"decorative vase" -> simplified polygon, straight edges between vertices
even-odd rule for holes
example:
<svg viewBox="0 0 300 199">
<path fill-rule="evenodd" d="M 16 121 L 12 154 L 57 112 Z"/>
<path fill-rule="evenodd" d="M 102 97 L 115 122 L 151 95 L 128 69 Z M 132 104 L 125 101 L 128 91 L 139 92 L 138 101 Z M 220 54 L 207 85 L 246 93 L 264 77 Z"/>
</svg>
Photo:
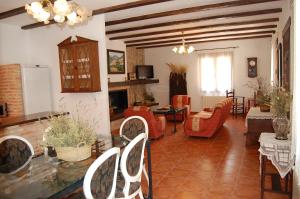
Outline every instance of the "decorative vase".
<svg viewBox="0 0 300 199">
<path fill-rule="evenodd" d="M 263 112 L 270 112 L 270 106 L 269 105 L 261 104 L 260 107 L 260 111 Z"/>
<path fill-rule="evenodd" d="M 281 140 L 287 140 L 288 138 L 287 136 L 289 132 L 290 123 L 287 117 L 285 116 L 277 116 L 273 119 L 272 124 L 272 125 L 276 135 L 275 136 L 276 139 Z"/>
<path fill-rule="evenodd" d="M 84 160 L 90 157 L 91 157 L 91 146 L 81 143 L 76 147 L 56 147 L 55 149 L 57 154 L 57 158 L 60 159 L 71 162 L 75 162 Z"/>
</svg>

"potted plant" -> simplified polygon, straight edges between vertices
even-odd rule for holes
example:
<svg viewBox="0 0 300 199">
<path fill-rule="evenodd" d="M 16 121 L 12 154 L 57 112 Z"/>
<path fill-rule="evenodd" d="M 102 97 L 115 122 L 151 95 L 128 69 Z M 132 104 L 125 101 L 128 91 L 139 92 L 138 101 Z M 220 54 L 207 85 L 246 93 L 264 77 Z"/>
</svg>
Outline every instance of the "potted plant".
<svg viewBox="0 0 300 199">
<path fill-rule="evenodd" d="M 292 100 L 292 96 L 289 91 L 281 87 L 273 87 L 273 88 L 270 94 L 270 98 L 271 100 L 270 104 L 272 108 L 272 112 L 274 112 L 275 117 L 272 122 L 273 128 L 276 134 L 276 139 L 285 140 L 289 138 L 287 136 L 289 132 L 290 123 L 287 116 L 290 110 L 290 105 Z"/>
<path fill-rule="evenodd" d="M 92 127 L 88 123 L 88 122 L 73 118 L 67 115 L 61 115 L 57 117 L 50 117 L 50 125 L 45 131 L 45 139 L 44 144 L 47 146 L 53 147 L 56 151 L 58 159 L 61 159 L 67 161 L 80 161 L 89 158 L 91 155 L 91 146 L 95 143 L 96 139 L 96 135 Z"/>
<path fill-rule="evenodd" d="M 263 112 L 270 112 L 270 100 L 271 102 L 270 95 L 267 93 L 263 93 L 257 92 L 256 101 L 258 105 L 259 103 L 260 111 Z"/>
<path fill-rule="evenodd" d="M 263 112 L 270 112 L 270 103 L 271 99 L 270 96 L 271 88 L 271 84 L 268 82 L 262 77 L 257 77 L 255 82 L 251 81 L 250 81 L 245 85 L 250 88 L 255 92 L 256 100 L 256 104 L 260 107 L 260 111 Z"/>
</svg>

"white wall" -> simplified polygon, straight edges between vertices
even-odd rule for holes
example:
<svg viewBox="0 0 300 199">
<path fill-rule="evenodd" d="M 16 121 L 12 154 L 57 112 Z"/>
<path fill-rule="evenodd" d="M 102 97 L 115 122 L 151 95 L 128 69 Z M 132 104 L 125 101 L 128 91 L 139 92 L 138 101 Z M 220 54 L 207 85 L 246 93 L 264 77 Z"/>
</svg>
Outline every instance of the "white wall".
<svg viewBox="0 0 300 199">
<path fill-rule="evenodd" d="M 21 28 L 11 25 L 4 24 L 0 24 L 0 65 L 3 64 L 26 64 L 28 60 L 29 47 L 28 42 L 28 31 L 21 30 Z"/>
<path fill-rule="evenodd" d="M 126 57 L 127 59 L 126 53 L 126 45 L 123 41 L 117 40 L 109 40 L 108 36 L 107 38 L 106 36 L 106 45 L 107 49 L 122 51 L 124 51 L 125 53 L 125 74 L 108 74 L 108 79 L 109 77 L 111 82 L 124 81 L 127 76 L 127 62 Z"/>
<path fill-rule="evenodd" d="M 88 121 L 92 123 L 95 121 L 95 129 L 97 134 L 110 140 L 110 131 L 109 108 L 108 97 L 107 74 L 106 45 L 104 15 L 98 15 L 89 20 L 88 23 L 74 27 L 61 27 L 54 25 L 25 31 L 21 31 L 19 27 L 15 27 L 11 28 L 5 25 L 1 25 L 0 47 L 1 51 L 1 64 L 13 63 L 21 63 L 46 65 L 50 66 L 54 109 L 59 110 L 61 109 L 60 105 L 65 104 L 66 106 L 64 109 L 74 115 L 78 114 Z M 61 93 L 59 62 L 58 44 L 68 37 L 76 35 L 92 39 L 98 41 L 101 85 L 101 92 L 89 93 Z M 2 51 L 6 49 L 6 48 L 10 49 L 3 54 Z M 79 108 L 79 113 L 76 109 L 76 105 L 80 106 Z M 80 111 L 86 106 L 87 111 Z M 22 39 L 27 39 L 27 42 L 23 42 Z M 59 101 L 63 98 L 63 102 Z"/>
<path fill-rule="evenodd" d="M 299 104 L 300 94 L 300 78 L 299 80 L 300 72 L 299 68 L 295 67 L 300 64 L 300 57 L 298 56 L 294 56 L 295 60 L 294 69 L 294 93 L 293 100 L 294 98 L 293 111 L 293 127 L 292 125 L 293 131 L 294 145 L 296 153 L 295 175 L 294 192 L 294 198 L 299 198 L 300 196 L 300 155 L 299 157 L 300 151 L 300 139 L 299 132 L 300 128 L 299 117 L 300 108 Z M 294 11 L 295 15 L 293 18 L 295 19 L 295 30 L 294 34 L 300 33 L 300 1 L 296 2 L 295 3 Z M 295 50 L 294 54 L 299 54 L 300 50 L 300 40 L 295 37 L 294 43 L 295 45 Z"/>
<path fill-rule="evenodd" d="M 166 63 L 173 63 L 187 66 L 187 79 L 188 93 L 192 99 L 192 111 L 200 111 L 202 107 L 200 89 L 200 81 L 199 76 L 200 72 L 198 62 L 198 54 L 196 53 L 189 55 L 178 55 L 172 52 L 172 47 L 145 49 L 145 64 L 150 64 L 154 65 L 155 75 L 161 82 L 157 85 L 149 86 L 149 90 L 154 93 L 155 97 L 162 106 L 169 103 L 169 75 L 170 71 Z M 199 44 L 193 46 L 197 49 L 206 49 L 228 47 L 239 46 L 239 48 L 234 49 L 233 68 L 233 86 L 237 95 L 248 97 L 253 97 L 253 91 L 244 85 L 249 81 L 256 81 L 252 78 L 248 78 L 247 73 L 247 57 L 258 57 L 258 75 L 263 76 L 268 82 L 270 79 L 271 53 L 271 38 L 261 38 L 263 39 L 248 40 L 226 41 Z M 210 53 L 214 51 L 206 51 Z"/>
</svg>

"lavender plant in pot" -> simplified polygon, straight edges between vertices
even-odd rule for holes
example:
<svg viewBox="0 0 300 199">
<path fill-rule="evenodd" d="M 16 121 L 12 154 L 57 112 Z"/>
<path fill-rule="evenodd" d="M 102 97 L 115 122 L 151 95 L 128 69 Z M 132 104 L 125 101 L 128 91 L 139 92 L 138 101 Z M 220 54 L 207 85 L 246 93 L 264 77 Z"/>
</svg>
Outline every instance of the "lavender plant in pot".
<svg viewBox="0 0 300 199">
<path fill-rule="evenodd" d="M 275 117 L 272 122 L 273 128 L 276 134 L 276 139 L 283 140 L 289 139 L 288 138 L 288 136 L 290 124 L 288 117 L 288 115 L 290 111 L 290 105 L 292 100 L 292 96 L 289 91 L 288 91 L 281 87 L 273 87 L 273 88 L 270 94 L 272 111 L 274 113 Z"/>
<path fill-rule="evenodd" d="M 91 147 L 95 142 L 96 138 L 96 134 L 94 132 L 93 128 L 89 125 L 87 121 L 80 120 L 79 118 L 73 118 L 67 115 L 61 115 L 57 117 L 50 117 L 50 125 L 45 131 L 45 138 L 44 145 L 53 147 L 56 151 L 58 159 L 62 159 L 62 160 L 74 162 L 83 160 L 89 158 L 91 155 Z"/>
</svg>

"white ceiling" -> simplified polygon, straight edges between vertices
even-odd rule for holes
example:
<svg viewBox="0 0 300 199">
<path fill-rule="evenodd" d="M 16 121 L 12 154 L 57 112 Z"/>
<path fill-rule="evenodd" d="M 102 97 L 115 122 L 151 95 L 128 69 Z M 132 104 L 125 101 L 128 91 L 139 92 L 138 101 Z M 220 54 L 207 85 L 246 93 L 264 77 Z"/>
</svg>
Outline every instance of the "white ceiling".
<svg viewBox="0 0 300 199">
<path fill-rule="evenodd" d="M 283 3 L 287 3 L 287 0 L 282 0 L 273 2 L 254 4 L 245 6 L 241 6 L 210 10 L 170 16 L 144 20 L 110 26 L 106 26 L 106 30 L 116 30 L 124 28 L 134 27 L 173 21 L 199 18 L 224 14 L 228 14 L 269 9 L 278 8 L 282 8 Z M 232 0 L 174 0 L 172 1 L 164 2 L 156 4 L 124 10 L 105 14 L 105 20 L 109 21 L 150 14 L 168 11 L 197 6 L 223 2 L 234 1 Z M 156 31 L 190 27 L 207 25 L 234 22 L 238 22 L 271 18 L 276 18 L 280 16 L 280 12 L 275 14 L 270 14 L 246 17 L 233 18 L 229 19 L 222 19 L 208 20 L 199 22 L 176 25 L 164 27 L 141 30 L 107 35 L 111 37 L 127 35 Z M 130 2 L 134 2 L 137 0 L 74 0 L 79 4 L 93 10 L 126 3 Z M 25 13 L 19 15 L 0 20 L 0 23 L 4 23 L 21 26 L 19 27 L 37 22 Z M 0 13 L 6 11 L 19 7 L 31 2 L 30 0 L 0 0 Z M 176 35 L 180 34 L 177 32 L 175 33 L 169 33 L 150 36 L 125 39 L 123 40 L 131 40 L 156 37 L 161 36 Z M 278 24 L 276 22 L 229 27 L 225 29 L 232 28 L 243 27 L 260 26 L 274 24 Z M 207 28 L 196 31 L 196 32 L 201 32 L 211 30 L 222 30 L 222 26 L 217 28 Z M 200 35 L 202 36 L 217 35 L 215 34 L 209 34 L 207 35 Z M 191 33 L 195 31 L 186 31 L 185 33 Z M 227 34 L 232 34 L 235 32 L 230 32 Z M 248 32 L 246 31 L 238 31 L 241 32 Z M 264 31 L 263 29 L 258 31 Z"/>
</svg>

